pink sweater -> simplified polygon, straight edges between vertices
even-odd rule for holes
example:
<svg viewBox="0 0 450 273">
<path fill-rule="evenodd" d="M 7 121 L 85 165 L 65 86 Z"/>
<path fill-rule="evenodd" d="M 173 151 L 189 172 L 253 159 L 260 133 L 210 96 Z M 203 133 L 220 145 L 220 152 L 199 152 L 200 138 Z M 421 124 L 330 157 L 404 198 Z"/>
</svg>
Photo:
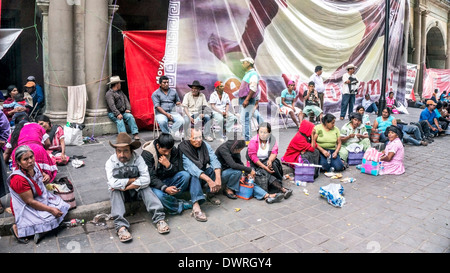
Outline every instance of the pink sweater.
<svg viewBox="0 0 450 273">
<path fill-rule="evenodd" d="M 248 154 L 251 160 L 255 163 L 259 161 L 259 159 L 257 155 L 259 148 L 259 143 L 260 143 L 258 134 L 257 136 L 256 134 L 250 141 L 248 145 Z M 274 139 L 275 142 L 271 151 L 272 154 L 278 154 L 278 145 L 276 140 Z M 274 136 L 270 137 L 273 138 L 273 137 Z"/>
</svg>

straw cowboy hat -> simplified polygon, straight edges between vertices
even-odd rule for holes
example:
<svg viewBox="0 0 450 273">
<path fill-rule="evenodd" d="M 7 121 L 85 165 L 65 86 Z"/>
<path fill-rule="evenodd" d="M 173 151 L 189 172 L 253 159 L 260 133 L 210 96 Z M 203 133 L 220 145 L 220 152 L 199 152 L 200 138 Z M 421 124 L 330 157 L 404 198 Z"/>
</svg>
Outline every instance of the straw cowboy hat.
<svg viewBox="0 0 450 273">
<path fill-rule="evenodd" d="M 110 82 L 106 84 L 109 85 L 114 84 L 120 82 L 125 82 L 125 80 L 121 80 L 120 77 L 121 76 L 113 76 L 110 78 Z"/>
<path fill-rule="evenodd" d="M 353 64 L 349 64 L 349 66 L 348 64 L 346 68 L 347 70 L 352 68 L 356 69 L 357 67 Z"/>
<path fill-rule="evenodd" d="M 137 149 L 141 146 L 141 142 L 139 140 L 135 140 L 133 141 L 131 137 L 126 133 L 124 132 L 122 132 L 118 134 L 116 140 L 116 144 L 111 143 L 111 141 L 109 141 L 109 143 L 113 148 L 117 148 L 129 146 L 133 150 Z"/>
<path fill-rule="evenodd" d="M 201 90 L 203 90 L 206 88 L 200 84 L 198 80 L 194 80 L 192 84 L 190 86 L 189 84 L 187 85 L 191 88 L 193 87 L 197 87 Z"/>
</svg>

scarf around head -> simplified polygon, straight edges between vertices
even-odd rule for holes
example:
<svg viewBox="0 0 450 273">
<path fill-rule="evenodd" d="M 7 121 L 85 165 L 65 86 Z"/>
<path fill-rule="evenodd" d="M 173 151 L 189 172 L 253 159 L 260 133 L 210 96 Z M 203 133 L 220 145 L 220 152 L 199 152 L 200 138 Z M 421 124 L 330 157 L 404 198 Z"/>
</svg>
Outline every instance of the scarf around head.
<svg viewBox="0 0 450 273">
<path fill-rule="evenodd" d="M 190 142 L 189 140 L 184 140 L 178 146 L 182 153 L 192 161 L 199 169 L 203 170 L 207 167 L 206 166 L 210 161 L 209 153 L 206 145 L 203 141 L 202 144 L 199 148 L 195 148 Z"/>
</svg>

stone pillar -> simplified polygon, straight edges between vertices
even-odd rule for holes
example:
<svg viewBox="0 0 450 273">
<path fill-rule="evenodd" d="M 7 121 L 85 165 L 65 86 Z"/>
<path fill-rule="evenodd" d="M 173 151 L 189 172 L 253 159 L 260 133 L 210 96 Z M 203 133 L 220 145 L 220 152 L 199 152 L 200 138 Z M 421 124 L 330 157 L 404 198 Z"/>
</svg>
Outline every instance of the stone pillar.
<svg viewBox="0 0 450 273">
<path fill-rule="evenodd" d="M 447 39 L 446 62 L 446 69 L 450 69 L 450 11 L 448 14 L 447 31 Z"/>
<path fill-rule="evenodd" d="M 107 115 L 105 95 L 107 88 L 106 84 L 109 80 L 110 73 L 109 69 L 108 44 L 109 24 L 108 17 L 109 6 L 107 1 L 101 0 L 89 0 L 84 2 L 86 7 L 85 18 L 85 73 L 85 80 L 88 98 L 85 122 L 86 127 L 83 133 L 89 136 L 93 134 L 98 135 L 109 133 L 118 133 L 115 124 L 109 119 Z"/>
<path fill-rule="evenodd" d="M 421 14 L 423 10 L 422 8 L 418 7 L 417 6 L 414 10 L 414 28 L 413 32 L 414 38 L 414 46 L 413 59 L 413 63 L 418 65 L 417 69 L 417 74 L 416 80 L 414 86 L 414 91 L 416 99 L 420 99 L 419 92 L 419 80 L 421 73 L 422 68 L 420 67 L 421 53 L 421 30 L 422 18 Z"/>
<path fill-rule="evenodd" d="M 85 5 L 86 0 L 80 0 L 77 5 L 74 5 L 74 11 L 73 9 L 74 15 L 74 85 L 80 85 L 85 83 L 85 22 L 85 9 L 86 3 Z"/>
<path fill-rule="evenodd" d="M 421 27 L 420 32 L 421 30 L 420 39 L 421 37 L 420 48 L 420 59 L 419 66 L 420 64 L 419 71 L 420 71 L 419 76 L 418 95 L 422 96 L 423 89 L 423 85 L 424 67 L 426 63 L 426 51 L 427 35 L 426 31 L 427 21 L 427 16 L 430 12 L 428 10 L 424 10 L 421 14 Z"/>
<path fill-rule="evenodd" d="M 73 6 L 64 1 L 51 1 L 48 13 L 48 36 L 49 68 L 48 72 L 49 80 L 48 96 L 46 98 L 47 106 L 46 113 L 52 121 L 59 123 L 65 123 L 67 116 L 67 86 L 73 86 L 73 47 L 74 43 L 73 26 Z"/>
<path fill-rule="evenodd" d="M 45 104 L 47 109 L 49 93 L 49 67 L 48 60 L 49 56 L 48 39 L 48 20 L 49 4 L 49 0 L 38 0 L 36 3 L 40 10 L 42 15 L 42 43 L 43 67 L 44 85 L 45 99 L 46 97 Z"/>
</svg>

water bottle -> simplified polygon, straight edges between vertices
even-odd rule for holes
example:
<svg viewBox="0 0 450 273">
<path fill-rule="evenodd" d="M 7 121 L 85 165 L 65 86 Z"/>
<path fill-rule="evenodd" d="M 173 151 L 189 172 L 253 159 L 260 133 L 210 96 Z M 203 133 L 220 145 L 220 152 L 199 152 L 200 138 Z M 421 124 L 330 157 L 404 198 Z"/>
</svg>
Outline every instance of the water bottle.
<svg viewBox="0 0 450 273">
<path fill-rule="evenodd" d="M 327 158 L 327 164 L 331 164 L 331 153 Z"/>
<path fill-rule="evenodd" d="M 250 177 L 248 180 L 248 184 L 254 184 L 254 177 Z"/>
<path fill-rule="evenodd" d="M 68 227 L 72 227 L 82 224 L 84 224 L 84 219 L 71 219 L 70 221 L 66 222 L 64 222 L 64 226 L 65 225 Z"/>
</svg>

